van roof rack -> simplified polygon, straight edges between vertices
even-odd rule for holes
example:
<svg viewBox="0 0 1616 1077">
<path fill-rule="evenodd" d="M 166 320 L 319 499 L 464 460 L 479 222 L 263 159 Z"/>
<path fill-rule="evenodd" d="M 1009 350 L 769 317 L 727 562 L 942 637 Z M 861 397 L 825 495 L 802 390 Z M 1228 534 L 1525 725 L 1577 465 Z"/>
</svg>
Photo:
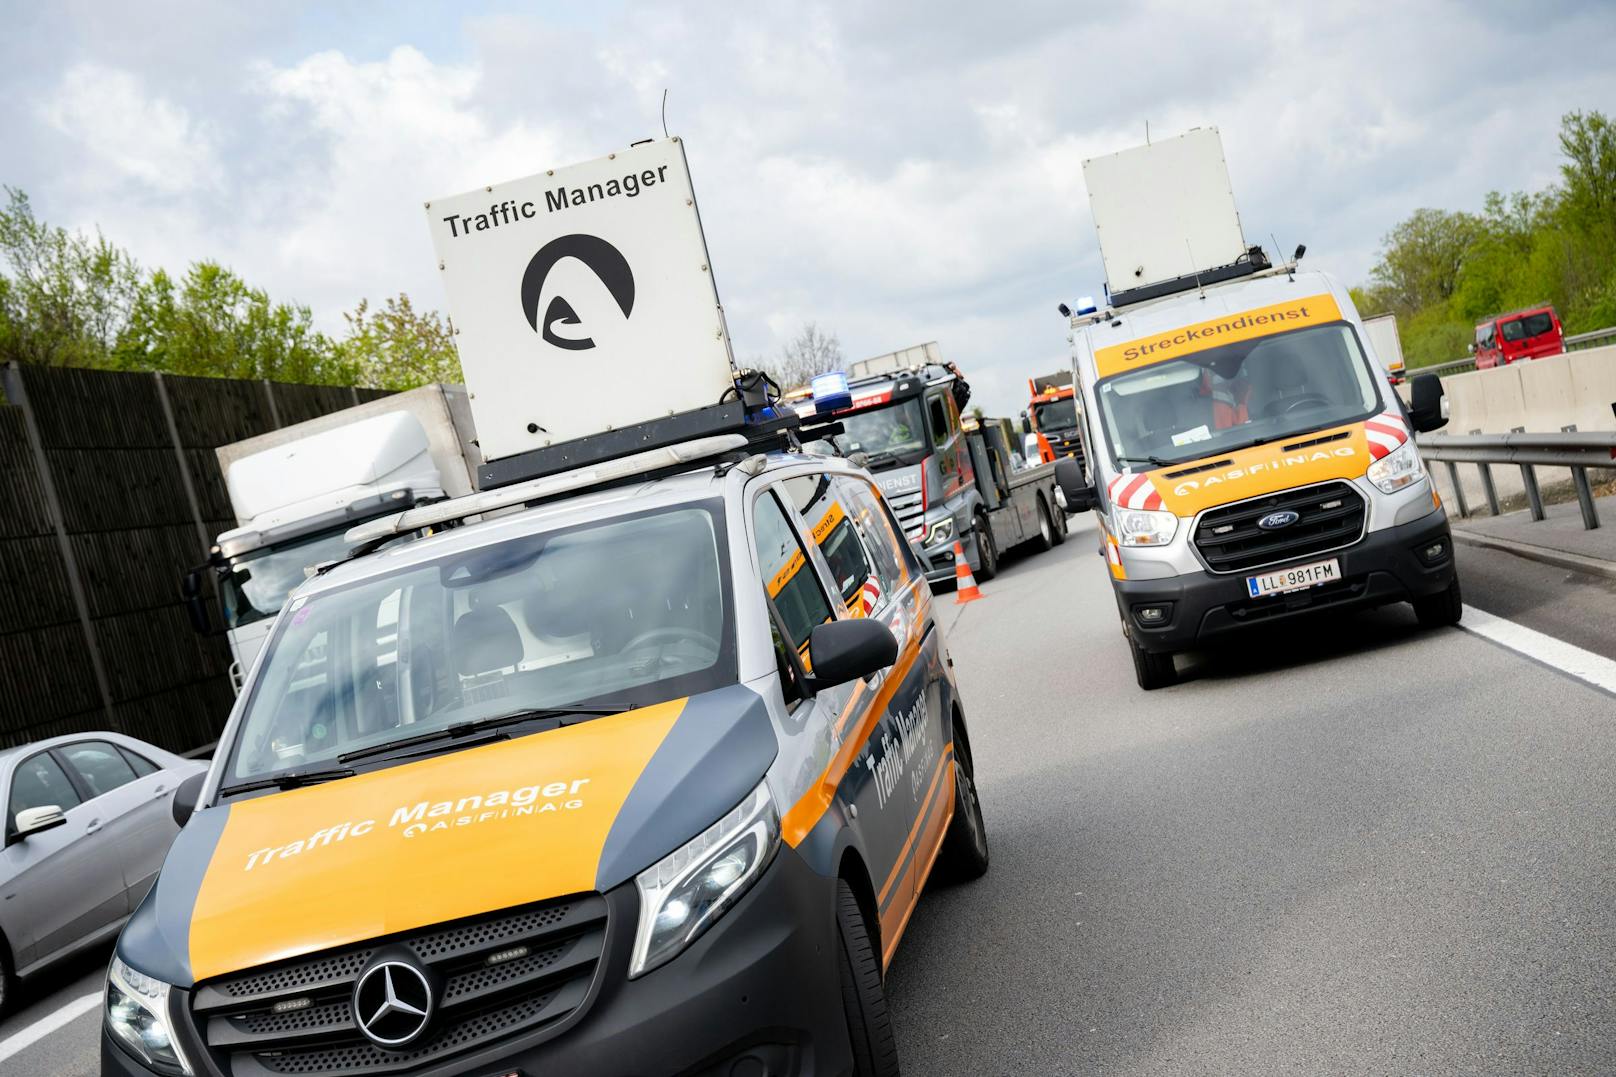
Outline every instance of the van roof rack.
<svg viewBox="0 0 1616 1077">
<path fill-rule="evenodd" d="M 555 445 L 495 463 L 491 473 L 496 485 L 481 485 L 476 493 L 411 508 L 356 525 L 344 534 L 354 558 L 400 536 L 510 507 L 529 505 L 578 491 L 667 476 L 725 460 L 736 462 L 757 454 L 800 449 L 802 441 L 829 437 L 842 431 L 840 422 L 806 420 L 791 410 L 760 409 L 751 413 L 737 401 Z M 479 480 L 489 476 L 491 464 L 479 469 Z M 694 431 L 698 436 L 677 438 Z"/>
<path fill-rule="evenodd" d="M 1109 305 L 1114 309 L 1251 275 L 1270 268 L 1270 260 L 1260 246 L 1253 246 L 1233 262 L 1202 271 L 1111 293 L 1107 287 Z"/>
</svg>

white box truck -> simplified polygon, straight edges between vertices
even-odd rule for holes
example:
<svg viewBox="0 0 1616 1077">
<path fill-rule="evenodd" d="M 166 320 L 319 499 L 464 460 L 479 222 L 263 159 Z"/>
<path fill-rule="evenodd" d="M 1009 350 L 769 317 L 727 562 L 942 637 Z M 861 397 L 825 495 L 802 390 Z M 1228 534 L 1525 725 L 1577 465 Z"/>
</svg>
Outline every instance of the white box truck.
<svg viewBox="0 0 1616 1077">
<path fill-rule="evenodd" d="M 1380 362 L 1394 385 L 1401 383 L 1405 376 L 1405 364 L 1395 315 L 1389 313 L 1363 319 L 1363 327 L 1372 355 Z"/>
<path fill-rule="evenodd" d="M 464 388 L 431 384 L 220 447 L 216 451 L 238 526 L 218 535 L 206 564 L 186 574 L 182 587 L 193 625 L 203 633 L 214 631 L 202 584 L 205 572 L 213 574 L 220 618 L 232 651 L 231 682 L 238 691 L 283 604 L 316 565 L 347 555 L 343 534 L 355 524 L 422 503 L 471 493 L 479 457 Z"/>
<path fill-rule="evenodd" d="M 1365 342 L 1366 330 L 1343 284 L 1325 273 L 1300 270 L 1301 246 L 1288 264 L 1275 265 L 1260 247 L 1247 247 L 1234 208 L 1218 133 L 1210 128 L 1084 163 L 1108 280 L 1105 304 L 1086 303 L 1070 321 L 1089 478 L 1073 458 L 1056 465 L 1070 507 L 1097 510 L 1102 547 L 1140 686 L 1148 690 L 1174 683 L 1174 654 L 1237 636 L 1252 626 L 1284 623 L 1304 632 L 1306 613 L 1410 601 L 1422 625 L 1453 624 L 1463 611 L 1447 520 L 1412 435 L 1445 424 L 1440 380 L 1427 374 L 1411 380 L 1413 406 L 1406 409 Z"/>
</svg>

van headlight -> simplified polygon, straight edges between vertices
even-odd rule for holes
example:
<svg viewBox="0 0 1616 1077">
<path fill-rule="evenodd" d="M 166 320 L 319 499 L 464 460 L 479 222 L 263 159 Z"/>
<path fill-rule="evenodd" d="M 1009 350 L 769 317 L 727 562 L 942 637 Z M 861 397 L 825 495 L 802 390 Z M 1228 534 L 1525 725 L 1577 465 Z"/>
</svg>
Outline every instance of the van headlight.
<svg viewBox="0 0 1616 1077">
<path fill-rule="evenodd" d="M 1370 482 L 1385 494 L 1393 493 L 1423 479 L 1425 472 L 1414 441 L 1410 439 L 1394 450 L 1369 466 L 1366 475 Z"/>
<path fill-rule="evenodd" d="M 741 803 L 701 834 L 636 877 L 641 906 L 629 977 L 638 977 L 672 959 L 692 943 L 744 894 L 769 864 L 780 843 L 780 818 L 765 781 L 758 785 Z"/>
<path fill-rule="evenodd" d="M 1171 512 L 1166 511 L 1121 509 L 1118 516 L 1119 540 L 1121 545 L 1135 547 L 1166 545 L 1172 541 L 1178 524 L 1178 518 Z"/>
<path fill-rule="evenodd" d="M 122 1045 L 150 1068 L 164 1074 L 191 1075 L 193 1071 L 173 1037 L 169 1016 L 170 985 L 135 970 L 115 956 L 108 971 L 105 999 L 105 1014 L 107 1026 Z"/>
</svg>

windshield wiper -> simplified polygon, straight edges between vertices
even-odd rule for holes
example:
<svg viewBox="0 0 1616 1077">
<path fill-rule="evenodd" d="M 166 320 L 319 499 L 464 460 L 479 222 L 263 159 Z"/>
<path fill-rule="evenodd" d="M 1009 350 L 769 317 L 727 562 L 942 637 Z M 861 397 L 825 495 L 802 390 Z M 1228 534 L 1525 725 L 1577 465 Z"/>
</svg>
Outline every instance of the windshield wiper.
<svg viewBox="0 0 1616 1077">
<path fill-rule="evenodd" d="M 1118 455 L 1117 460 L 1124 463 L 1148 463 L 1158 467 L 1170 466 L 1177 461 L 1166 460 L 1154 455 L 1136 456 Z"/>
<path fill-rule="evenodd" d="M 271 788 L 287 789 L 316 784 L 354 776 L 355 771 L 350 768 L 342 767 L 314 770 L 289 770 L 241 783 L 220 788 L 218 792 L 220 796 L 229 796 L 245 792 Z"/>
<path fill-rule="evenodd" d="M 420 745 L 459 740 L 483 731 L 524 722 L 551 719 L 558 720 L 558 727 L 570 724 L 564 720 L 571 717 L 596 717 L 617 715 L 633 708 L 627 706 L 610 708 L 568 707 L 523 709 L 480 719 L 453 724 L 442 728 L 343 753 L 336 758 L 339 763 L 344 764 L 388 754 Z"/>
</svg>

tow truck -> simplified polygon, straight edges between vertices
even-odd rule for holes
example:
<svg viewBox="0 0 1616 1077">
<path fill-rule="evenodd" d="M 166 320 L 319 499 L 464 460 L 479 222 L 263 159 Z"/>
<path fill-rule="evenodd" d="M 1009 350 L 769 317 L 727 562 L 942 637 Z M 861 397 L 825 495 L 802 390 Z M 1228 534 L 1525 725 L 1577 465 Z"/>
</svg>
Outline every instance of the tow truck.
<svg viewBox="0 0 1616 1077">
<path fill-rule="evenodd" d="M 970 399 L 970 387 L 957 366 L 942 359 L 937 343 L 933 342 L 853 363 L 845 377 L 845 397 L 831 396 L 798 404 L 802 414 L 832 417 L 844 430 L 832 439 L 838 451 L 856 456 L 872 472 L 934 583 L 952 582 L 956 576 L 954 544 L 959 541 L 975 577 L 984 582 L 996 576 L 1002 551 L 1032 541 L 1044 550 L 1065 540 L 1065 516 L 1058 501 L 1052 465 L 1014 470 L 1010 444 L 990 444 L 979 431 L 969 430 L 962 414 Z M 846 399 L 846 405 L 826 409 L 825 400 Z"/>
</svg>

